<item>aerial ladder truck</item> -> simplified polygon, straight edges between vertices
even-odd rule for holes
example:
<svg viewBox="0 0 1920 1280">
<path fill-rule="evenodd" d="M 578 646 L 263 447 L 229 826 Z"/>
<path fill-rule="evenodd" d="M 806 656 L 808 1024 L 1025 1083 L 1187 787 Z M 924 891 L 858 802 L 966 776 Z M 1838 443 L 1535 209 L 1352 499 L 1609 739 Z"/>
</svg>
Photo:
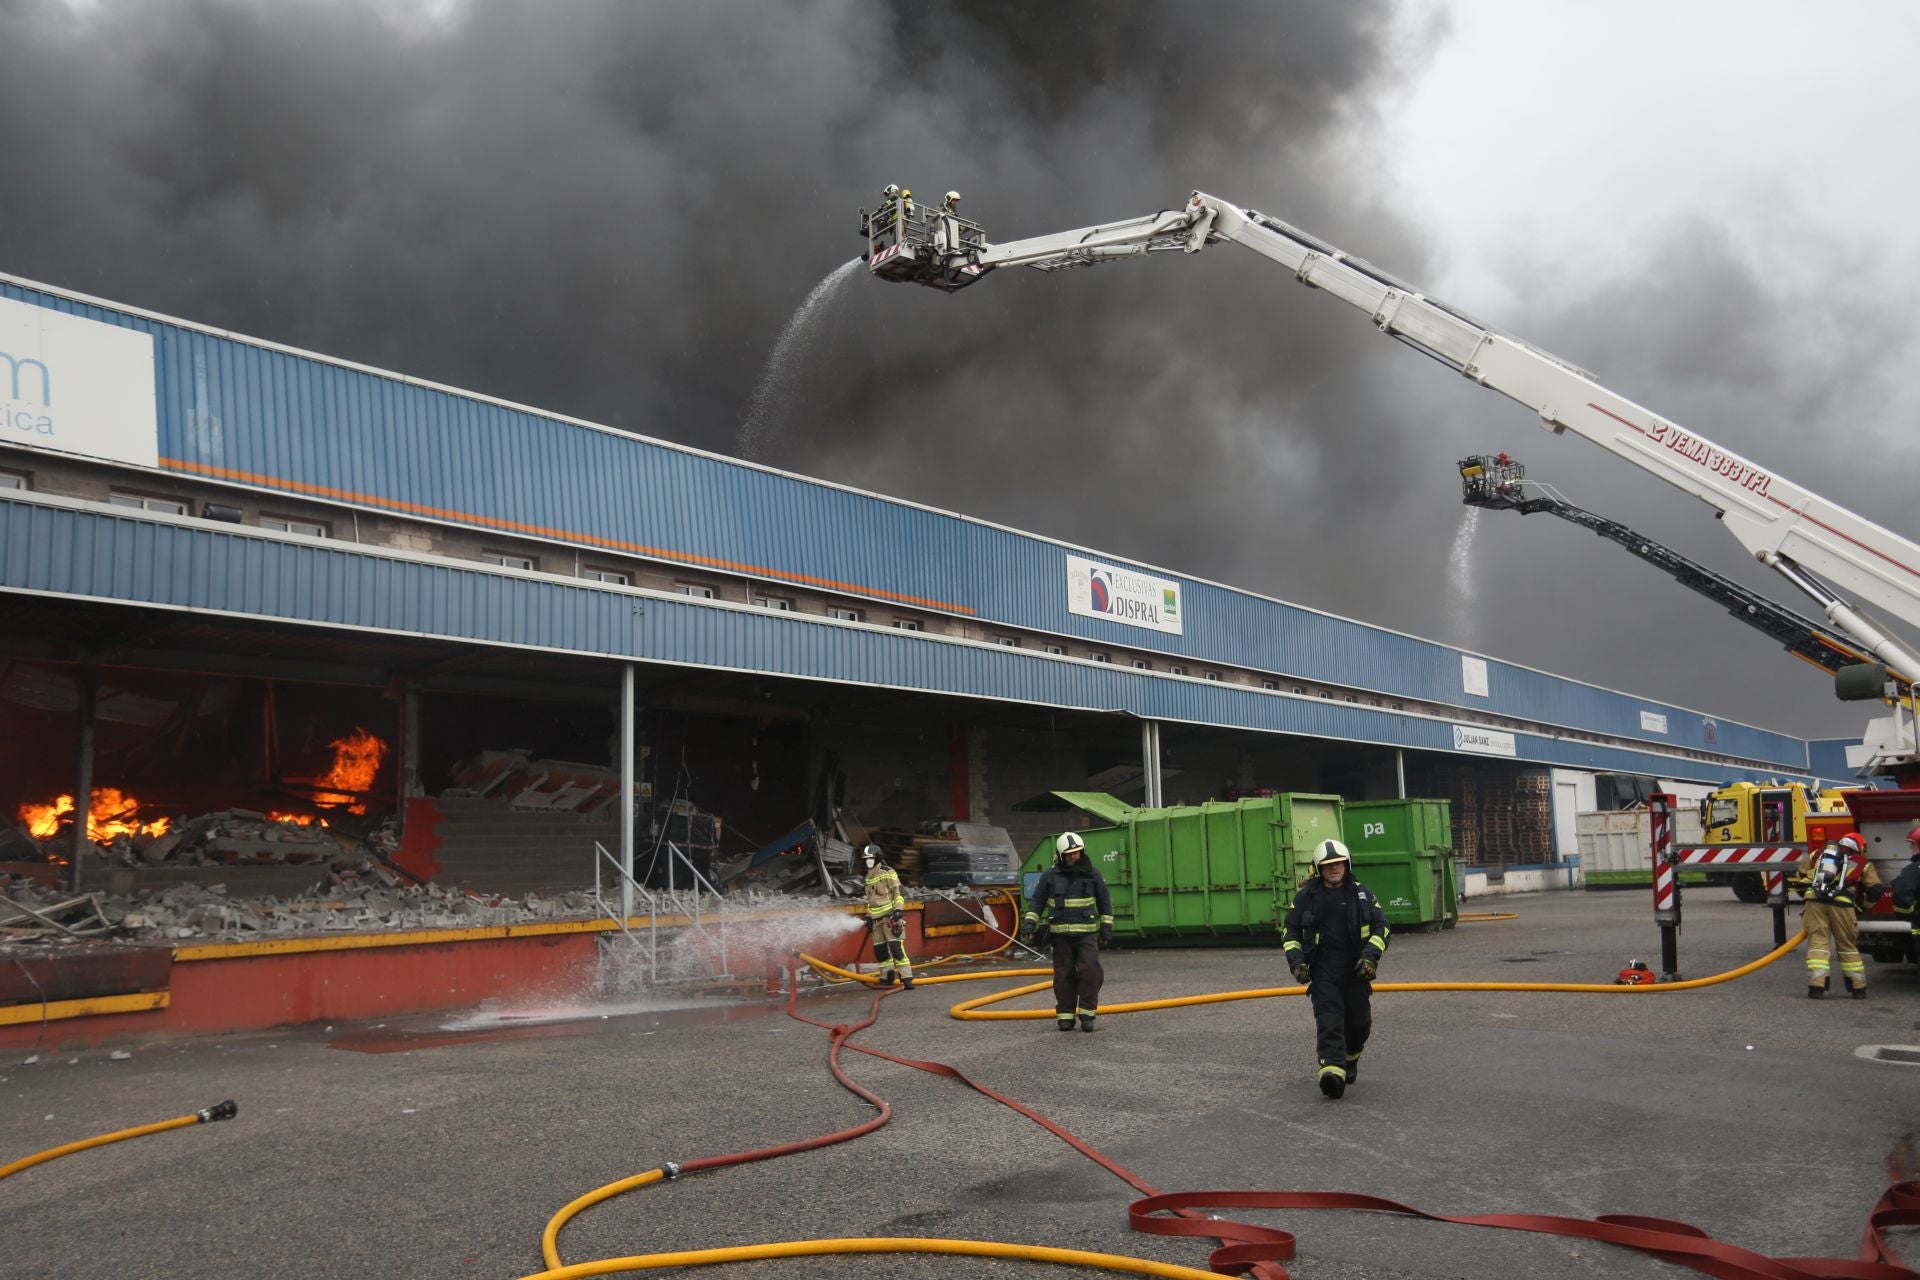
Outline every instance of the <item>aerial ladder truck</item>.
<svg viewBox="0 0 1920 1280">
<path fill-rule="evenodd" d="M 1891 776 L 1905 790 L 1847 792 L 1852 815 L 1876 862 L 1890 873 L 1905 859 L 1905 832 L 1920 816 L 1920 730 L 1912 688 L 1920 676 L 1920 656 L 1853 603 L 1846 593 L 1910 626 L 1920 626 L 1920 546 L 1747 460 L 1607 389 L 1572 362 L 1502 332 L 1283 220 L 1196 191 L 1180 206 L 1120 221 L 1004 243 L 991 242 L 980 225 L 947 213 L 888 209 L 860 215 L 867 270 L 881 279 L 957 291 L 1004 267 L 1060 271 L 1167 253 L 1196 254 L 1216 244 L 1236 243 L 1289 272 L 1296 281 L 1362 311 L 1377 329 L 1469 379 L 1528 407 L 1550 434 L 1576 434 L 1706 504 L 1747 551 L 1819 605 L 1829 627 L 1861 661 L 1839 667 L 1835 687 L 1841 698 L 1886 701 L 1892 714 L 1872 722 L 1848 758 L 1863 774 Z M 1880 923 L 1863 921 L 1863 946 Z M 1905 921 L 1884 921 L 1904 932 Z"/>
<path fill-rule="evenodd" d="M 1524 465 L 1505 453 L 1473 456 L 1459 462 L 1464 504 L 1479 509 L 1552 514 L 1619 545 L 1702 596 L 1726 608 L 1729 614 L 1780 643 L 1788 653 L 1835 678 L 1841 670 L 1867 660 L 1847 637 L 1615 521 L 1575 505 L 1546 483 L 1528 479 Z M 1841 790 L 1813 790 L 1798 781 L 1774 779 L 1756 783 L 1731 781 L 1700 800 L 1700 819 L 1707 841 L 1727 848 L 1807 842 L 1807 816 L 1847 812 Z M 1764 903 L 1768 898 L 1766 875 L 1756 870 L 1737 871 L 1710 867 L 1703 872 L 1707 884 L 1727 884 L 1743 902 Z"/>
</svg>

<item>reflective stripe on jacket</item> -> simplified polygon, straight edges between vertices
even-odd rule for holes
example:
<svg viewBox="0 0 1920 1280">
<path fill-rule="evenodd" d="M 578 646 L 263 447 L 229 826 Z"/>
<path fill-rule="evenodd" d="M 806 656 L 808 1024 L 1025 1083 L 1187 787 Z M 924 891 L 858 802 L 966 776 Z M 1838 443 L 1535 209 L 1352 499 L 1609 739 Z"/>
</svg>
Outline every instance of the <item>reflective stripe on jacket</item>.
<svg viewBox="0 0 1920 1280">
<path fill-rule="evenodd" d="M 1101 875 L 1082 854 L 1078 868 L 1059 863 L 1042 874 L 1029 900 L 1024 919 L 1029 924 L 1037 923 L 1044 915 L 1052 932 L 1058 934 L 1092 933 L 1113 924 L 1109 891 Z"/>
<path fill-rule="evenodd" d="M 904 911 L 905 903 L 897 871 L 883 863 L 868 872 L 865 883 L 866 901 L 866 912 L 870 919 L 882 917 L 896 911 Z"/>
</svg>

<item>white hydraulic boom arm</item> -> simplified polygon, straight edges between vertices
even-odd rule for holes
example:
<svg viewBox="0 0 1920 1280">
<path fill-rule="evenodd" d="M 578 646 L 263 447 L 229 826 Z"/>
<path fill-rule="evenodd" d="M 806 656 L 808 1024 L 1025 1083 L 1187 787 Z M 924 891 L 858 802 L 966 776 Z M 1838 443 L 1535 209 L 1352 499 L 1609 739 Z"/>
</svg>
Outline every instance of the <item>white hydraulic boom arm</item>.
<svg viewBox="0 0 1920 1280">
<path fill-rule="evenodd" d="M 915 258 L 915 245 L 904 245 L 887 267 L 870 261 L 874 274 L 953 289 L 1003 265 L 1056 270 L 1174 250 L 1197 252 L 1212 242 L 1235 242 L 1286 268 L 1299 282 L 1327 293 L 1368 314 L 1377 328 L 1448 365 L 1473 381 L 1530 407 L 1551 433 L 1574 432 L 1703 501 L 1719 512 L 1727 529 L 1754 555 L 1820 604 L 1830 622 L 1905 681 L 1920 681 L 1920 657 L 1825 585 L 1830 582 L 1914 626 L 1920 626 L 1920 546 L 1721 448 L 1606 389 L 1573 365 L 1430 298 L 1367 263 L 1278 220 L 1197 191 L 1183 210 L 998 245 L 979 237 L 955 250 L 937 243 L 920 258 L 928 277 L 899 258 Z"/>
</svg>

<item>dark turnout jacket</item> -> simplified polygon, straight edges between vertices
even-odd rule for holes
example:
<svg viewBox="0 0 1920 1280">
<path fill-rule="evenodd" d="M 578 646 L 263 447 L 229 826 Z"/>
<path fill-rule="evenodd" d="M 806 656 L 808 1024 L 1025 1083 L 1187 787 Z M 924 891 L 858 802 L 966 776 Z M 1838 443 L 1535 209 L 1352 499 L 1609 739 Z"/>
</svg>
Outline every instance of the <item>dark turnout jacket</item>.
<svg viewBox="0 0 1920 1280">
<path fill-rule="evenodd" d="M 1053 934 L 1091 934 L 1112 923 L 1111 904 L 1108 886 L 1084 853 L 1075 867 L 1058 862 L 1041 875 L 1029 899 L 1024 919 L 1030 925 L 1045 919 Z"/>
<path fill-rule="evenodd" d="M 1374 894 L 1350 875 L 1338 888 L 1329 887 L 1315 874 L 1302 885 L 1284 916 L 1283 945 L 1289 967 L 1305 963 L 1313 967 L 1322 958 L 1349 963 L 1365 958 L 1378 963 L 1387 948 L 1390 932 L 1386 918 Z"/>
</svg>

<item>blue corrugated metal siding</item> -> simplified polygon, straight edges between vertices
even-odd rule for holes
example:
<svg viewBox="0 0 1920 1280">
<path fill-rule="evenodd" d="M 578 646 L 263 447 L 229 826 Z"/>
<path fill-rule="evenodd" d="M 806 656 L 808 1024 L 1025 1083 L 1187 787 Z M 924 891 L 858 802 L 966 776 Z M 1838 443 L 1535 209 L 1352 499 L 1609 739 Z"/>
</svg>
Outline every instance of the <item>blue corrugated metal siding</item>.
<svg viewBox="0 0 1920 1280">
<path fill-rule="evenodd" d="M 156 340 L 161 459 L 172 470 L 389 510 L 945 609 L 987 621 L 1210 663 L 1238 666 L 1558 724 L 1659 745 L 1687 746 L 1770 760 L 1804 757 L 1799 739 L 1723 720 L 1709 743 L 1699 713 L 1618 694 L 1489 659 L 1489 697 L 1463 694 L 1458 650 L 1206 584 L 1183 580 L 1186 635 L 1173 636 L 1067 613 L 1063 544 L 376 374 L 120 312 L 14 284 L 0 284 L 7 297 L 151 333 Z M 1642 708 L 1667 716 L 1666 736 L 1639 727 Z M 1097 556 L 1145 572 L 1179 576 Z"/>
<path fill-rule="evenodd" d="M 305 542 L 134 513 L 83 509 L 0 495 L 0 587 L 274 620 L 284 620 L 654 662 L 676 663 L 1096 710 L 1115 710 L 1151 718 L 1440 750 L 1452 749 L 1450 723 L 1202 680 L 1178 679 L 985 644 L 961 643 L 880 628 L 843 625 L 819 618 L 611 589 L 575 580 L 494 571 L 475 565 L 403 557 L 349 544 Z M 1659 755 L 1516 734 L 1520 760 L 1711 781 L 1726 771 Z"/>
</svg>

